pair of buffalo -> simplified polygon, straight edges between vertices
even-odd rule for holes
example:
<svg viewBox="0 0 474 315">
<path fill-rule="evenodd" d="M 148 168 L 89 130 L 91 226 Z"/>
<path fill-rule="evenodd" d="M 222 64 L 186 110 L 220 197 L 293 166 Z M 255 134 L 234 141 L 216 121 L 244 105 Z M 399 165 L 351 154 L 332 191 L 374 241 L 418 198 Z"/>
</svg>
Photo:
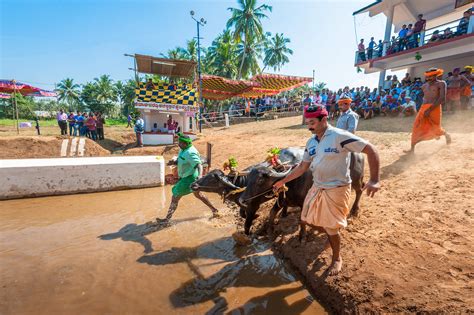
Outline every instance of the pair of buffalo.
<svg viewBox="0 0 474 315">
<path fill-rule="evenodd" d="M 292 181 L 287 183 L 288 191 L 277 196 L 273 193 L 273 184 L 284 177 L 291 171 L 293 167 L 299 164 L 302 160 L 304 148 L 291 147 L 286 149 L 281 150 L 279 158 L 284 165 L 293 166 L 284 172 L 277 172 L 265 162 L 254 165 L 246 169 L 242 173 L 225 175 L 223 171 L 217 169 L 213 170 L 192 184 L 191 187 L 194 191 L 200 191 L 220 194 L 223 198 L 240 206 L 240 215 L 246 219 L 244 226 L 245 234 L 249 235 L 252 223 L 261 204 L 273 198 L 278 198 L 270 212 L 270 227 L 273 226 L 275 217 L 278 212 L 283 209 L 282 216 L 287 216 L 287 207 L 298 207 L 302 208 L 306 195 L 312 185 L 312 174 L 309 170 L 302 176 Z M 352 187 L 356 193 L 356 197 L 350 213 L 352 215 L 357 215 L 359 208 L 359 201 L 362 194 L 364 167 L 364 158 L 363 154 L 351 153 L 350 173 L 352 181 Z"/>
</svg>

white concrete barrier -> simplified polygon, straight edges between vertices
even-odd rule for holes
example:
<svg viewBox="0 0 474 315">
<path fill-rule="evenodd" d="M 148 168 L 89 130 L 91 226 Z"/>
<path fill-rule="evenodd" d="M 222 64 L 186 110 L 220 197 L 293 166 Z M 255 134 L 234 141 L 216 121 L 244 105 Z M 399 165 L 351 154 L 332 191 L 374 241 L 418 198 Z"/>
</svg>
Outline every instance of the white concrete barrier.
<svg viewBox="0 0 474 315">
<path fill-rule="evenodd" d="M 55 195 L 82 193 L 147 187 L 162 186 L 165 182 L 165 165 L 163 157 L 149 156 L 125 156 L 123 157 L 96 157 L 74 158 L 26 159 L 0 160 L 0 200 L 7 199 Z"/>
</svg>

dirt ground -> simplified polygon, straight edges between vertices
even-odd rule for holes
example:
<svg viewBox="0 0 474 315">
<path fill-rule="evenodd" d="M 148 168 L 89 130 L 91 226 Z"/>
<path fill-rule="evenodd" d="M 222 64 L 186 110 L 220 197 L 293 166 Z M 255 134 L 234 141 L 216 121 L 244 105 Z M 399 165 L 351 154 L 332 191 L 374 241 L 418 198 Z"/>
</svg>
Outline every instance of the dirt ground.
<svg viewBox="0 0 474 315">
<path fill-rule="evenodd" d="M 414 157 L 405 156 L 402 150 L 408 148 L 412 118 L 378 118 L 360 123 L 358 134 L 367 139 L 378 148 L 381 159 L 382 190 L 372 199 L 362 197 L 360 216 L 351 220 L 348 227 L 342 234 L 343 273 L 336 277 L 327 277 L 325 272 L 330 258 L 329 254 L 320 252 L 326 237 L 312 233 L 306 243 L 300 244 L 297 237 L 298 209 L 292 209 L 287 218 L 280 218 L 273 236 L 275 250 L 292 264 L 321 303 L 336 313 L 397 313 L 401 312 L 474 313 L 474 294 L 473 290 L 474 268 L 472 253 L 474 249 L 473 224 L 474 158 L 474 112 L 468 111 L 442 118 L 444 126 L 452 135 L 453 143 L 448 147 L 443 139 L 421 143 Z M 207 141 L 213 144 L 213 168 L 218 167 L 230 156 L 236 156 L 240 169 L 263 160 L 267 150 L 273 147 L 303 146 L 311 134 L 301 124 L 300 116 L 238 125 L 227 128 L 206 129 L 195 145 L 204 154 Z M 0 158 L 14 158 L 31 157 L 51 157 L 59 155 L 59 136 L 15 138 L 7 127 L 0 127 Z M 134 135 L 122 127 L 106 128 L 106 140 L 99 144 L 107 153 L 134 155 L 160 154 L 167 158 L 178 153 L 177 146 L 134 148 Z M 263 230 L 269 206 L 260 209 L 261 215 L 253 231 Z"/>
</svg>

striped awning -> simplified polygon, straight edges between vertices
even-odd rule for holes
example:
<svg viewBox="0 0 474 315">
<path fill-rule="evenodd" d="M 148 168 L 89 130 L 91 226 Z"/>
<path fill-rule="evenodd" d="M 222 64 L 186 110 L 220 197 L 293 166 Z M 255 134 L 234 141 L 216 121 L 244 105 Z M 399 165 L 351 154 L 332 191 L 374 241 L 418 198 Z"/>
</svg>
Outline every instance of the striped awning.
<svg viewBox="0 0 474 315">
<path fill-rule="evenodd" d="M 250 80 L 233 80 L 221 77 L 210 75 L 202 75 L 202 84 L 203 98 L 215 100 L 222 100 L 234 97 L 255 98 L 265 95 L 275 95 L 282 92 L 290 90 L 308 83 L 312 81 L 312 79 L 307 77 L 301 77 L 270 74 L 260 74 L 255 76 Z"/>
<path fill-rule="evenodd" d="M 233 80 L 217 76 L 211 75 L 202 75 L 202 84 L 203 98 L 216 100 L 220 100 L 230 98 L 259 85 L 258 83 L 252 81 L 242 80 Z"/>
</svg>

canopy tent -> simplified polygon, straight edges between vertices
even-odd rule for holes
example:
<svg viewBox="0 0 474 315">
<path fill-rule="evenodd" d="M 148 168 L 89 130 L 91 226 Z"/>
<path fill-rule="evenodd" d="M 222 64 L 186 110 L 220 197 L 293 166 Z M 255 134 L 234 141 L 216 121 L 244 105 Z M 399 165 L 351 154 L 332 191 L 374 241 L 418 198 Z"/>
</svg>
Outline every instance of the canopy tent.
<svg viewBox="0 0 474 315">
<path fill-rule="evenodd" d="M 18 82 L 14 80 L 0 80 L 0 93 L 2 93 L 1 98 L 12 98 L 14 104 L 16 116 L 16 120 L 17 134 L 19 134 L 18 113 L 18 109 L 17 107 L 15 94 L 19 93 L 26 96 L 38 96 L 55 97 L 58 95 L 54 92 L 45 90 L 24 83 Z M 6 97 L 5 93 L 9 94 L 13 94 L 13 97 Z"/>
<path fill-rule="evenodd" d="M 151 56 L 145 55 L 136 54 L 132 56 L 135 58 L 136 66 L 136 71 L 143 73 L 160 75 L 169 77 L 188 78 L 194 75 L 194 71 L 197 63 L 194 61 L 163 58 L 159 58 Z"/>
<path fill-rule="evenodd" d="M 275 95 L 285 91 L 290 90 L 308 83 L 312 81 L 312 79 L 308 77 L 303 77 L 269 74 L 260 74 L 255 76 L 250 80 L 232 80 L 216 76 L 206 75 L 202 76 L 203 90 L 203 97 L 208 99 L 217 100 L 222 100 L 234 97 L 254 98 L 265 95 Z"/>
<path fill-rule="evenodd" d="M 260 85 L 256 82 L 244 80 L 233 80 L 217 76 L 211 75 L 202 75 L 202 85 L 203 97 L 207 99 L 217 100 L 221 100 L 233 97 L 235 95 L 251 89 Z"/>
<path fill-rule="evenodd" d="M 10 99 L 11 97 L 11 95 L 6 93 L 0 93 L 0 99 Z"/>
</svg>

